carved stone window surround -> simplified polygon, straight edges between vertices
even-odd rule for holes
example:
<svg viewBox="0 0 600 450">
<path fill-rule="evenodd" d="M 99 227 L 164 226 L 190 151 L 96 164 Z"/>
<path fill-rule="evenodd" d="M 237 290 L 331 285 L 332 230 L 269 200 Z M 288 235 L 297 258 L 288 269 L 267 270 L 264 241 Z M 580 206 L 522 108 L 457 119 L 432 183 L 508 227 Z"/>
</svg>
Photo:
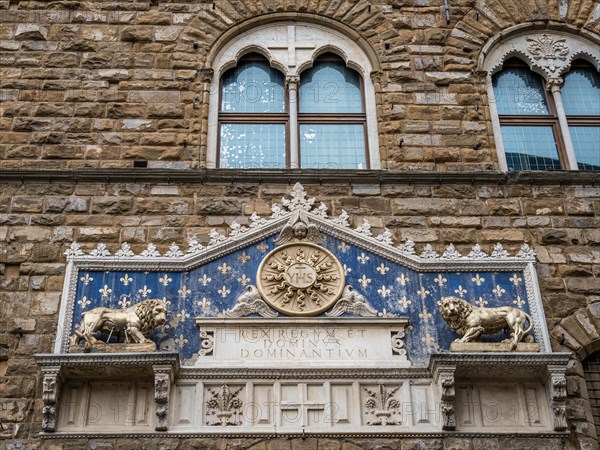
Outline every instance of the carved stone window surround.
<svg viewBox="0 0 600 450">
<path fill-rule="evenodd" d="M 521 25 L 507 30 L 502 34 L 508 38 L 492 40 L 483 49 L 480 55 L 478 65 L 486 74 L 486 86 L 500 169 L 505 172 L 508 170 L 493 87 L 492 82 L 492 76 L 501 70 L 505 61 L 512 57 L 517 57 L 526 63 L 532 71 L 541 75 L 545 79 L 547 89 L 551 94 L 560 130 L 557 145 L 563 148 L 565 155 L 563 163 L 566 169 L 577 170 L 578 167 L 560 92 L 560 88 L 563 83 L 563 75 L 571 69 L 572 62 L 577 59 L 583 59 L 591 63 L 600 72 L 600 56 L 598 56 L 598 42 L 594 43 L 587 39 L 573 33 L 547 29 L 536 30 L 530 29 L 524 32 L 523 28 L 531 28 L 527 25 Z"/>
<path fill-rule="evenodd" d="M 316 20 L 305 22 L 296 17 L 296 20 L 283 19 L 279 21 L 257 26 L 233 37 L 229 36 L 227 42 L 217 43 L 215 52 L 211 57 L 211 71 L 203 72 L 212 76 L 210 82 L 204 77 L 205 90 L 210 93 L 204 96 L 209 103 L 208 114 L 208 132 L 206 156 L 206 165 L 210 168 L 215 168 L 218 160 L 218 127 L 220 80 L 225 71 L 235 66 L 241 57 L 250 52 L 258 53 L 266 57 L 272 66 L 278 69 L 285 75 L 288 95 L 288 102 L 290 106 L 296 105 L 299 75 L 305 69 L 312 66 L 315 59 L 323 53 L 330 52 L 340 55 L 349 67 L 357 71 L 362 76 L 367 128 L 367 157 L 371 169 L 379 169 L 380 165 L 375 98 L 375 85 L 370 75 L 377 73 L 378 62 L 373 60 L 374 52 L 364 50 L 365 42 L 360 42 L 352 36 L 351 32 L 346 33 L 330 24 L 319 25 Z M 297 168 L 299 163 L 298 141 L 296 140 L 298 123 L 295 119 L 296 110 L 290 107 L 290 166 Z M 308 43 L 296 38 L 302 31 L 312 37 Z"/>
</svg>

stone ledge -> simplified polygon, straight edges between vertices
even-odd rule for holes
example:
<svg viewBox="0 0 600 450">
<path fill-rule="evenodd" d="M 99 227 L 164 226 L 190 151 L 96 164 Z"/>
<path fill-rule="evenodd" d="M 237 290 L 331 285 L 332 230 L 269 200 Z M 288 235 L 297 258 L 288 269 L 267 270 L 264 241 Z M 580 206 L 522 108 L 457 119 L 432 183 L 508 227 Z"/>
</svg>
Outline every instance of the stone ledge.
<svg viewBox="0 0 600 450">
<path fill-rule="evenodd" d="M 450 351 L 460 353 L 471 353 L 484 352 L 482 353 L 496 352 L 521 353 L 519 352 L 531 353 L 540 352 L 540 343 L 528 343 L 522 342 L 518 343 L 517 347 L 513 350 L 510 342 L 453 342 L 450 346 Z"/>
<path fill-rule="evenodd" d="M 132 169 L 68 169 L 62 170 L 0 169 L 0 178 L 5 182 L 34 182 L 41 183 L 64 182 L 156 182 L 201 184 L 208 183 L 239 183 L 264 184 L 272 183 L 291 184 L 298 181 L 306 184 L 337 183 L 355 185 L 418 184 L 422 185 L 433 184 L 458 184 L 481 185 L 489 184 L 504 185 L 582 185 L 591 186 L 600 185 L 600 172 L 590 171 L 531 171 L 502 173 L 497 171 L 481 172 L 425 172 L 421 171 L 349 170 L 328 170 L 308 169 L 304 170 L 266 169 L 169 169 L 130 168 Z"/>
</svg>

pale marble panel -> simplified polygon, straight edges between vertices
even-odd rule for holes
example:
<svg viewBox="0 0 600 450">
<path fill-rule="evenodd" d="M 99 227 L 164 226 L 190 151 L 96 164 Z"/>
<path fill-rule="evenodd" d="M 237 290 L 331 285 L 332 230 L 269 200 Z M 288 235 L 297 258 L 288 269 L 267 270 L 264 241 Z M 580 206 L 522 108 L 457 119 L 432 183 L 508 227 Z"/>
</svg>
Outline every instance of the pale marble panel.
<svg viewBox="0 0 600 450">
<path fill-rule="evenodd" d="M 175 385 L 172 409 L 172 422 L 174 428 L 189 428 L 194 426 L 196 415 L 196 384 Z"/>
<path fill-rule="evenodd" d="M 354 421 L 354 402 L 353 384 L 331 384 L 331 401 L 329 406 L 330 410 L 329 416 L 331 422 L 334 427 L 339 426 L 346 426 L 353 425 Z"/>
</svg>

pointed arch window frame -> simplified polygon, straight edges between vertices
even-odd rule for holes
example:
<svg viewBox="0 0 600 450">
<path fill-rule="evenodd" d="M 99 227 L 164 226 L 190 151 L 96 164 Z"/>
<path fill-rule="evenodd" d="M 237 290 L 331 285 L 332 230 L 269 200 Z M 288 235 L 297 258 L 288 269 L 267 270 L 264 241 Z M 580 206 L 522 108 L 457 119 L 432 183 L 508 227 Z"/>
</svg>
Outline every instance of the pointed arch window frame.
<svg viewBox="0 0 600 450">
<path fill-rule="evenodd" d="M 319 56 L 330 52 L 340 57 L 349 68 L 358 72 L 362 80 L 362 93 L 364 105 L 365 139 L 365 158 L 369 169 L 381 169 L 378 138 L 378 125 L 375 100 L 380 67 L 374 51 L 366 41 L 350 28 L 346 29 L 340 24 L 322 25 L 313 20 L 308 21 L 294 20 L 279 20 L 273 22 L 252 27 L 215 45 L 214 53 L 208 57 L 208 67 L 202 70 L 205 86 L 203 99 L 208 103 L 208 117 L 207 136 L 205 148 L 205 161 L 208 168 L 219 168 L 219 133 L 220 85 L 223 74 L 229 69 L 236 66 L 243 56 L 253 52 L 264 56 L 269 62 L 271 66 L 281 71 L 285 77 L 287 106 L 289 113 L 289 123 L 286 136 L 289 158 L 286 168 L 300 168 L 299 139 L 289 139 L 293 136 L 298 136 L 300 121 L 297 108 L 300 74 L 306 69 L 312 66 Z M 274 42 L 274 30 L 278 27 L 286 27 L 289 31 L 290 26 L 303 29 L 305 35 L 308 28 L 315 43 L 314 47 L 300 48 L 290 63 L 290 49 L 282 45 L 283 39 Z"/>
<path fill-rule="evenodd" d="M 558 131 L 554 134 L 563 170 L 579 170 L 575 152 L 568 125 L 574 121 L 566 115 L 560 91 L 564 81 L 563 76 L 569 72 L 574 61 L 583 60 L 590 64 L 600 72 L 600 56 L 596 53 L 600 40 L 594 42 L 573 32 L 543 29 L 534 29 L 534 24 L 522 24 L 506 30 L 501 34 L 491 39 L 484 45 L 478 60 L 478 67 L 485 73 L 487 97 L 500 170 L 504 172 L 508 172 L 508 166 L 501 128 L 501 117 L 498 113 L 493 83 L 493 76 L 502 70 L 505 62 L 512 58 L 517 58 L 523 61 L 531 71 L 541 75 L 544 81 L 544 85 L 548 92 L 547 97 L 549 106 L 558 122 Z M 597 124 L 600 126 L 600 115 Z M 583 122 L 590 124 L 589 120 Z"/>
</svg>

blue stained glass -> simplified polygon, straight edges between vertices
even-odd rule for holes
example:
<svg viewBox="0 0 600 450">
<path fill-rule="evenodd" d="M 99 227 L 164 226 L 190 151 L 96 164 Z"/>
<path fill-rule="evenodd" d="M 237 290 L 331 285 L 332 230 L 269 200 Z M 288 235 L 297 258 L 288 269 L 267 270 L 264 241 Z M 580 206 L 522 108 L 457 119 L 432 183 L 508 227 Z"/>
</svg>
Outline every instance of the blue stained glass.
<svg viewBox="0 0 600 450">
<path fill-rule="evenodd" d="M 507 162 L 508 170 L 561 170 L 557 146 L 551 126 L 502 126 L 502 134 Z"/>
<path fill-rule="evenodd" d="M 573 126 L 569 128 L 579 169 L 584 170 L 600 170 L 600 127 L 593 127 Z"/>
<path fill-rule="evenodd" d="M 594 68 L 574 68 L 564 76 L 564 83 L 561 89 L 561 95 L 565 112 L 568 115 L 596 115 L 600 116 L 600 75 Z"/>
<path fill-rule="evenodd" d="M 359 124 L 300 124 L 300 140 L 301 168 L 348 169 L 367 169 L 365 147 L 364 125 Z"/>
<path fill-rule="evenodd" d="M 221 140 L 220 147 L 220 168 L 284 168 L 286 164 L 285 124 L 270 124 L 222 123 L 220 131 Z"/>
<path fill-rule="evenodd" d="M 342 61 L 336 62 L 318 62 L 311 68 L 301 73 L 300 94 L 300 113 L 362 113 L 363 109 L 360 83 L 361 83 L 360 75 L 355 71 L 349 68 Z"/>
<path fill-rule="evenodd" d="M 221 112 L 250 113 L 279 113 L 285 111 L 284 90 L 284 75 L 270 66 L 267 61 L 242 61 L 238 66 L 226 72 L 222 78 L 222 93 Z"/>
<path fill-rule="evenodd" d="M 509 67 L 494 76 L 493 81 L 494 94 L 496 101 L 497 110 L 499 115 L 548 115 L 549 111 L 545 96 L 541 77 L 525 68 L 511 68 Z"/>
</svg>

